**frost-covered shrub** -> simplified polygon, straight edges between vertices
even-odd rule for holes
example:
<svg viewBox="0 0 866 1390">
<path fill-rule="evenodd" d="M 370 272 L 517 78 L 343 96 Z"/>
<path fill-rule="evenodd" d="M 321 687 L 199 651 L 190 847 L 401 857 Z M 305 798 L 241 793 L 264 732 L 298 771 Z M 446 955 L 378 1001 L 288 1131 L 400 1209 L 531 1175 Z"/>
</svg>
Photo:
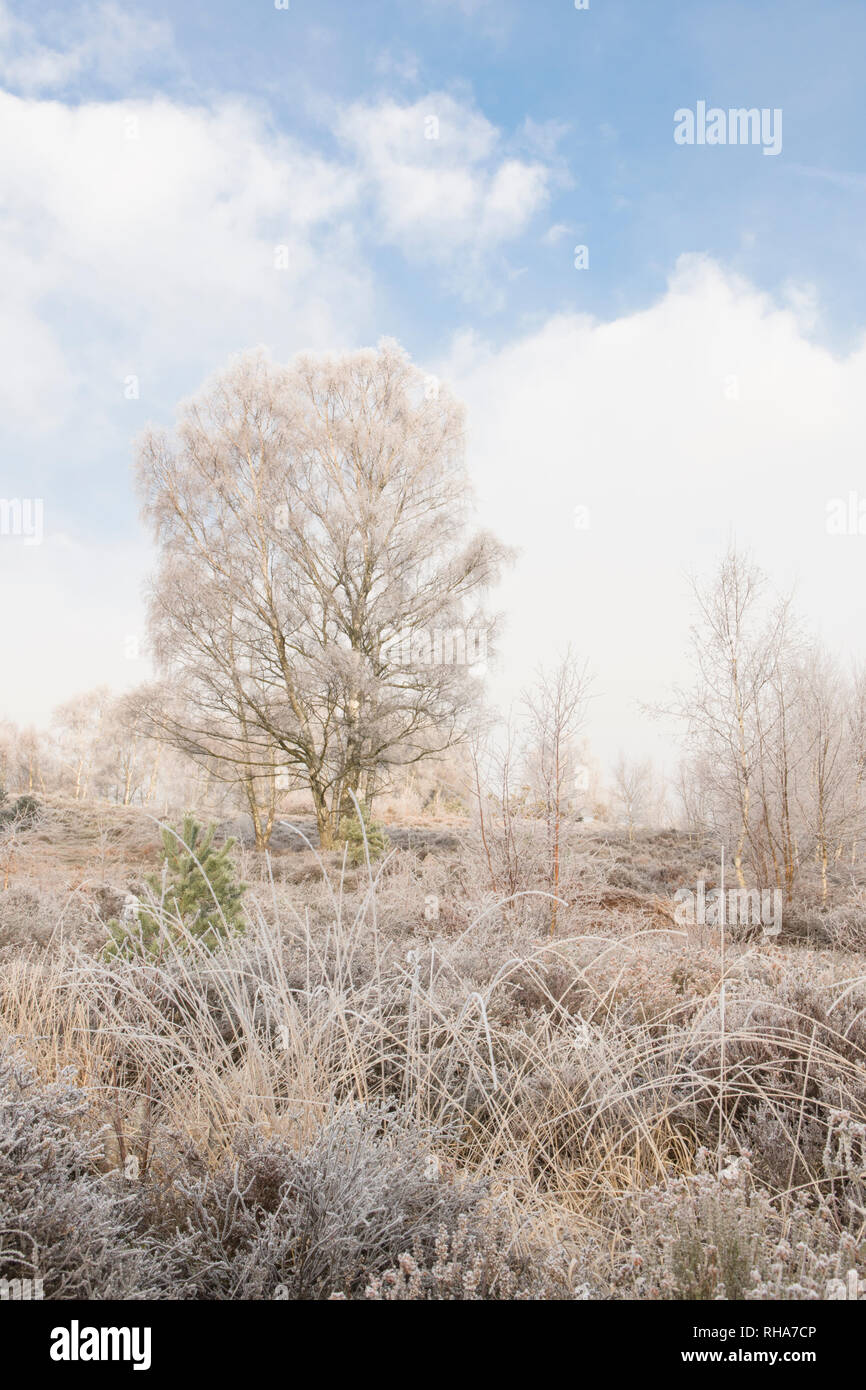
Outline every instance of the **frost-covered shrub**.
<svg viewBox="0 0 866 1390">
<path fill-rule="evenodd" d="M 817 1300 L 832 1297 L 835 1282 L 853 1270 L 866 1271 L 866 1246 L 838 1229 L 827 1206 L 800 1200 L 775 1200 L 753 1182 L 748 1156 L 728 1157 L 719 1173 L 714 1158 L 701 1150 L 696 1174 L 670 1180 L 633 1199 L 631 1221 L 624 1233 L 629 1252 L 614 1277 L 621 1298 L 677 1300 Z"/>
<path fill-rule="evenodd" d="M 398 1263 L 407 1250 L 433 1271 L 444 1245 L 453 1237 L 456 1250 L 482 1250 L 491 1255 L 495 1232 L 488 1225 L 486 1185 L 454 1180 L 409 1119 L 393 1109 L 348 1108 L 324 1125 L 310 1146 L 297 1153 L 284 1140 L 251 1135 L 217 1174 L 184 1188 L 186 1221 L 166 1250 L 177 1286 L 188 1297 L 318 1299 L 361 1296 Z M 506 1255 L 500 1255 L 497 1266 L 503 1271 L 509 1266 Z"/>
<path fill-rule="evenodd" d="M 190 1144 L 176 1146 L 170 1162 L 157 1161 L 147 1174 L 106 1172 L 102 1136 L 93 1134 L 89 1098 L 65 1072 L 53 1085 L 41 1084 L 23 1060 L 2 1056 L 0 1068 L 0 1278 L 42 1278 L 45 1298 L 327 1299 L 332 1298 L 535 1298 L 569 1296 L 564 1259 L 542 1250 L 518 1251 L 513 1231 L 482 1182 L 461 1180 L 407 1116 L 394 1109 L 348 1107 L 322 1126 L 311 1142 L 298 1151 L 285 1139 L 248 1129 L 214 1174 L 209 1174 Z M 409 1260 L 415 1273 L 408 1283 L 400 1276 Z"/>
<path fill-rule="evenodd" d="M 443 1226 L 438 1232 L 433 1259 L 418 1246 L 413 1254 L 404 1252 L 395 1267 L 371 1278 L 365 1290 L 365 1298 L 376 1301 L 508 1301 L 564 1299 L 576 1296 L 568 1282 L 564 1258 L 557 1252 L 535 1250 L 522 1255 L 516 1250 L 510 1232 L 494 1220 L 473 1229 L 466 1216 L 460 1216 L 455 1230 L 450 1232 Z"/>
<path fill-rule="evenodd" d="M 0 1277 L 8 1279 L 42 1279 L 45 1298 L 102 1299 L 159 1296 L 160 1280 L 144 1246 L 136 1240 L 132 1201 L 113 1176 L 100 1175 L 101 1142 L 86 1133 L 81 1121 L 88 1108 L 88 1098 L 73 1084 L 71 1072 L 64 1072 L 54 1084 L 42 1085 L 22 1058 L 0 1053 Z"/>
<path fill-rule="evenodd" d="M 95 906 L 84 894 L 62 895 L 39 887 L 32 881 L 11 884 L 9 888 L 0 892 L 0 958 L 8 959 L 61 946 L 62 941 L 71 942 L 86 950 L 98 949 L 104 940 L 105 930 L 100 921 Z"/>
<path fill-rule="evenodd" d="M 831 944 L 841 950 L 861 952 L 866 951 L 866 890 L 858 888 L 842 903 L 835 907 L 824 917 L 822 925 Z"/>
<path fill-rule="evenodd" d="M 58 906 L 54 900 L 30 886 L 14 884 L 4 892 L 0 893 L 0 949 L 14 947 L 19 950 L 26 950 L 31 947 L 44 948 L 51 939 L 56 930 L 58 918 Z"/>
</svg>

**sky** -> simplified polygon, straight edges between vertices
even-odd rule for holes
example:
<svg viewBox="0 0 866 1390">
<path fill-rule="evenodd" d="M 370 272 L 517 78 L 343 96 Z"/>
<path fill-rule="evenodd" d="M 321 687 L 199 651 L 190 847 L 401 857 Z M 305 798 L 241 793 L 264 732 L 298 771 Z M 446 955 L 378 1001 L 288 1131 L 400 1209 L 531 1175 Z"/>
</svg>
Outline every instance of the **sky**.
<svg viewBox="0 0 866 1390">
<path fill-rule="evenodd" d="M 828 533 L 828 506 L 866 501 L 863 442 L 866 407 L 866 169 L 865 8 L 861 0 L 664 0 L 413 0 L 184 1 L 36 6 L 0 0 L 0 599 L 0 716 L 43 725 L 60 701 L 102 682 L 122 690 L 148 677 L 143 596 L 154 558 L 130 482 L 134 440 L 147 424 L 171 425 L 177 406 L 237 352 L 263 345 L 280 361 L 303 349 L 352 349 L 396 337 L 424 370 L 447 380 L 468 405 L 468 458 L 481 520 L 520 552 L 493 601 L 506 617 L 505 635 L 489 676 L 490 698 L 502 708 L 570 643 L 596 674 L 589 737 L 602 763 L 624 751 L 673 765 L 675 734 L 643 710 L 688 676 L 689 572 L 709 575 L 730 539 L 744 545 L 829 644 L 853 660 L 864 657 L 864 532 Z M 730 110 L 766 112 L 768 138 L 737 144 Z M 684 111 L 711 137 L 681 144 Z"/>
</svg>

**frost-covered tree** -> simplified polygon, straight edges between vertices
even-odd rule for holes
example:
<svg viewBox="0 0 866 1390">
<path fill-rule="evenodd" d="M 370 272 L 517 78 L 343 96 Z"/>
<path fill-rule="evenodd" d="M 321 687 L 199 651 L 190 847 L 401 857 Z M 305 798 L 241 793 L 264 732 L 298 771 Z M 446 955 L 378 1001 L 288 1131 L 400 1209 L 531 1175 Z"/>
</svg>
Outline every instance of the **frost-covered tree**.
<svg viewBox="0 0 866 1390">
<path fill-rule="evenodd" d="M 577 738 L 584 725 L 591 681 L 586 663 L 581 663 L 569 648 L 552 673 L 541 670 L 532 689 L 524 693 L 523 702 L 530 722 L 526 753 L 527 771 L 540 794 L 547 828 L 547 878 L 552 897 L 550 933 L 555 935 L 560 882 L 562 822 L 565 809 L 573 797 L 577 782 L 578 760 Z"/>
<path fill-rule="evenodd" d="M 634 827 L 646 817 L 650 808 L 653 792 L 653 773 L 651 760 L 634 760 L 627 758 L 621 750 L 612 770 L 611 785 L 611 799 L 614 812 L 627 826 L 630 843 L 634 841 Z"/>
<path fill-rule="evenodd" d="M 69 788 L 76 800 L 86 800 L 91 790 L 92 777 L 97 764 L 106 721 L 113 697 L 109 688 L 104 685 L 70 698 L 54 710 L 52 717 L 60 759 L 66 772 Z"/>
<path fill-rule="evenodd" d="M 151 431 L 139 447 L 137 480 L 161 552 L 149 609 L 154 649 L 165 681 L 145 703 L 148 728 L 241 782 L 262 783 L 277 763 L 312 793 L 321 843 L 331 846 L 341 815 L 352 815 L 350 792 L 370 804 L 389 767 L 444 750 L 462 737 L 476 688 L 472 663 L 483 657 L 494 626 L 480 606 L 485 588 L 496 579 L 505 550 L 490 534 L 470 531 L 470 495 L 465 467 L 463 409 L 448 391 L 430 383 L 394 343 L 340 357 L 301 357 L 283 367 L 260 353 L 241 357 L 182 409 L 175 436 Z"/>
<path fill-rule="evenodd" d="M 828 897 L 831 866 L 855 858 L 866 817 L 866 732 L 866 696 L 862 676 L 850 674 L 802 628 L 788 600 L 774 596 L 763 574 L 748 557 L 730 550 L 709 585 L 695 587 L 700 619 L 692 632 L 696 679 L 690 691 L 680 691 L 674 709 L 687 723 L 691 760 L 682 798 L 701 808 L 697 821 L 733 848 L 733 865 L 740 888 L 750 881 L 783 889 L 789 901 L 805 864 L 817 866 L 823 899 Z"/>
</svg>

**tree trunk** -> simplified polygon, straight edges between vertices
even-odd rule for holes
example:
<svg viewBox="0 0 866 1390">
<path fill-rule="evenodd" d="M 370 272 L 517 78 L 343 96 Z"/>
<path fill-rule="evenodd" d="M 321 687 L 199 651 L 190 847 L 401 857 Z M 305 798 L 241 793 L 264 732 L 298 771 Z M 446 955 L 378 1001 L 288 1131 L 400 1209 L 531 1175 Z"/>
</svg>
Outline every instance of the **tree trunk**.
<svg viewBox="0 0 866 1390">
<path fill-rule="evenodd" d="M 334 813 L 328 806 L 325 791 L 315 778 L 310 777 L 310 788 L 314 803 L 320 850 L 332 850 L 335 846 L 336 825 Z"/>
<path fill-rule="evenodd" d="M 268 810 L 268 814 L 264 820 L 256 795 L 254 778 L 250 776 L 244 779 L 244 787 L 254 830 L 256 850 L 263 851 L 267 849 L 272 831 L 274 818 L 273 800 Z"/>
</svg>

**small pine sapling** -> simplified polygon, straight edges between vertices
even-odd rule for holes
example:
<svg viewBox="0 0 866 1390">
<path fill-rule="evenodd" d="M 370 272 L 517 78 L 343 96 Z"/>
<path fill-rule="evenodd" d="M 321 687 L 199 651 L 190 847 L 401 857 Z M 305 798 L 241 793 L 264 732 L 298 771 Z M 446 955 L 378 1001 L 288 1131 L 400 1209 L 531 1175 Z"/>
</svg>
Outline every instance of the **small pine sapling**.
<svg viewBox="0 0 866 1390">
<path fill-rule="evenodd" d="M 338 842 L 347 846 L 347 858 L 355 868 L 365 864 L 367 852 L 371 863 L 380 858 L 389 848 L 390 842 L 381 824 L 373 820 L 368 806 L 365 804 L 360 807 L 360 816 L 356 813 L 341 819 L 338 835 Z M 367 848 L 365 852 L 365 835 Z"/>
<path fill-rule="evenodd" d="M 19 796 L 14 803 L 9 803 L 6 791 L 0 786 L 0 824 L 7 823 L 18 829 L 30 829 L 35 823 L 39 814 L 39 803 L 32 795 L 26 794 Z"/>
<path fill-rule="evenodd" d="M 236 841 L 231 837 L 218 850 L 213 844 L 216 826 L 212 824 L 206 830 L 188 813 L 179 832 L 164 826 L 162 834 L 165 858 L 161 875 L 153 875 L 147 881 L 154 903 L 139 907 L 136 926 L 130 929 L 113 919 L 109 924 L 112 938 L 106 948 L 106 956 L 159 956 L 165 937 L 182 946 L 186 934 L 207 949 L 216 949 L 223 940 L 244 932 L 242 901 L 247 886 L 237 881 L 230 855 Z"/>
</svg>

